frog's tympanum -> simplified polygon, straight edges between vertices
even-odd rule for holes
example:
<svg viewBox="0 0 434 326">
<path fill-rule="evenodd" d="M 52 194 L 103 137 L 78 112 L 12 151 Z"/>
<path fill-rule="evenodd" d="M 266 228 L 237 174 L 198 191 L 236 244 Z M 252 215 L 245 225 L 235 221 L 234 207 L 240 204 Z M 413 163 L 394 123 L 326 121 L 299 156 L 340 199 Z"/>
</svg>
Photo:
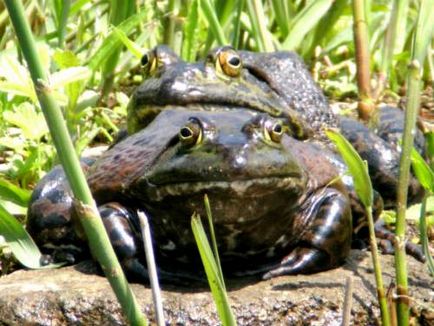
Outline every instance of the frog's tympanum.
<svg viewBox="0 0 434 326">
<path fill-rule="evenodd" d="M 196 274 L 199 267 L 198 253 L 190 225 L 191 215 L 195 212 L 205 216 L 203 200 L 206 193 L 210 200 L 221 261 L 224 273 L 237 275 L 258 274 L 268 278 L 285 274 L 311 273 L 332 268 L 343 263 L 349 252 L 354 229 L 361 223 L 353 218 L 361 215 L 360 203 L 355 198 L 351 177 L 338 178 L 346 168 L 324 135 L 322 127 L 340 128 L 369 163 L 374 185 L 381 195 L 376 195 L 377 211 L 381 210 L 382 200 L 390 208 L 396 192 L 397 151 L 379 136 L 389 135 L 383 128 L 401 112 L 391 108 L 383 109 L 378 133 L 374 133 L 355 120 L 340 119 L 332 113 L 324 96 L 315 84 L 301 61 L 295 54 L 287 52 L 266 53 L 237 52 L 227 46 L 211 52 L 204 62 L 186 63 L 167 48 L 159 46 L 142 58 L 146 79 L 134 94 L 128 109 L 128 136 L 116 144 L 95 161 L 83 161 L 89 184 L 116 252 L 126 273 L 131 279 L 146 280 L 147 272 L 137 212 L 142 211 L 150 221 L 160 275 L 168 278 Z M 29 209 L 28 228 L 38 243 L 57 259 L 76 260 L 87 247 L 81 237 L 73 230 L 74 212 L 71 192 L 61 168 L 57 167 L 45 177 L 35 189 Z M 409 188 L 411 201 L 420 197 L 420 187 L 413 181 Z"/>
</svg>

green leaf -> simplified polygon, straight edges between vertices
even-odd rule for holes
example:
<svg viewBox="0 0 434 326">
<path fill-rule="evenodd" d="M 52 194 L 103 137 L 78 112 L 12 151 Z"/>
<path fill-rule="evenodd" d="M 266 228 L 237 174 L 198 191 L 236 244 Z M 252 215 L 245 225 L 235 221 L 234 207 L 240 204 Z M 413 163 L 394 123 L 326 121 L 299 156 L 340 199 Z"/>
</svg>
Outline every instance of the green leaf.
<svg viewBox="0 0 434 326">
<path fill-rule="evenodd" d="M 184 39 L 182 47 L 182 58 L 187 61 L 191 61 L 194 60 L 194 55 L 195 44 L 197 43 L 198 35 L 198 30 L 197 32 L 199 19 L 198 10 L 198 0 L 193 0 L 190 5 L 187 20 L 186 18 L 186 23 L 184 26 Z"/>
<path fill-rule="evenodd" d="M 31 191 L 24 189 L 20 188 L 6 180 L 0 178 L 0 198 L 14 203 L 21 206 L 25 207 L 27 206 L 30 199 L 31 193 Z"/>
<path fill-rule="evenodd" d="M 427 146 L 427 154 L 431 161 L 432 162 L 434 163 L 434 132 L 429 132 L 425 134 L 425 138 Z"/>
<path fill-rule="evenodd" d="M 41 268 L 46 266 L 40 265 L 41 253 L 31 237 L 29 235 L 22 225 L 0 205 L 0 233 L 5 239 L 16 259 L 23 265 L 29 268 Z"/>
<path fill-rule="evenodd" d="M 290 24 L 289 33 L 284 42 L 282 43 L 281 48 L 287 50 L 293 50 L 300 46 L 301 43 L 305 40 L 305 36 L 318 22 L 327 12 L 331 6 L 335 2 L 332 0 L 318 0 L 309 2 L 308 5 L 295 16 L 293 21 Z"/>
<path fill-rule="evenodd" d="M 424 188 L 426 190 L 434 194 L 434 173 L 429 166 L 418 152 L 413 148 L 411 154 L 411 159 L 412 167 L 416 177 Z"/>
<path fill-rule="evenodd" d="M 63 69 L 73 67 L 80 66 L 80 61 L 77 57 L 72 51 L 66 50 L 63 51 L 58 49 L 54 54 L 53 57 L 54 62 L 55 62 L 60 69 Z"/>
<path fill-rule="evenodd" d="M 22 130 L 24 137 L 34 140 L 38 141 L 45 135 L 49 133 L 43 114 L 40 112 L 36 111 L 36 108 L 28 102 L 24 102 L 16 107 L 14 111 L 8 111 L 4 112 L 3 116 L 5 120 L 9 123 L 18 127 Z"/>
<path fill-rule="evenodd" d="M 365 207 L 372 207 L 373 197 L 373 193 L 371 181 L 369 176 L 366 162 L 362 160 L 359 155 L 352 146 L 339 132 L 334 130 L 328 129 L 326 132 L 327 136 L 334 142 L 337 147 L 347 166 L 353 178 L 355 190 L 360 199 Z"/>
<path fill-rule="evenodd" d="M 102 44 L 95 52 L 88 64 L 91 70 L 95 71 L 97 69 L 102 66 L 102 65 L 117 49 L 121 42 L 113 30 L 104 40 Z M 146 17 L 146 11 L 142 11 L 138 13 L 131 16 L 123 22 L 117 26 L 117 29 L 121 31 L 127 36 L 136 26 L 140 25 L 141 21 Z"/>
<path fill-rule="evenodd" d="M 219 269 L 215 260 L 209 243 L 207 238 L 199 215 L 193 214 L 191 221 L 191 226 L 207 276 L 209 285 L 216 305 L 219 317 L 223 325 L 236 325 L 235 318 L 231 310 L 227 294 L 219 276 Z"/>
<path fill-rule="evenodd" d="M 50 78 L 50 84 L 53 89 L 58 89 L 63 87 L 69 84 L 74 82 L 87 80 L 91 75 L 90 70 L 86 67 L 70 67 L 57 72 L 52 74 Z"/>
<path fill-rule="evenodd" d="M 9 55 L 5 55 L 0 57 L 0 91 L 11 94 L 30 98 L 33 102 L 37 101 L 36 93 L 33 86 L 30 76 L 27 70 L 24 66 L 20 64 L 16 58 Z"/>
<path fill-rule="evenodd" d="M 142 57 L 144 52 L 142 48 L 128 38 L 126 34 L 121 30 L 113 25 L 113 31 L 114 33 L 118 38 L 127 48 L 134 56 L 140 60 Z"/>
</svg>

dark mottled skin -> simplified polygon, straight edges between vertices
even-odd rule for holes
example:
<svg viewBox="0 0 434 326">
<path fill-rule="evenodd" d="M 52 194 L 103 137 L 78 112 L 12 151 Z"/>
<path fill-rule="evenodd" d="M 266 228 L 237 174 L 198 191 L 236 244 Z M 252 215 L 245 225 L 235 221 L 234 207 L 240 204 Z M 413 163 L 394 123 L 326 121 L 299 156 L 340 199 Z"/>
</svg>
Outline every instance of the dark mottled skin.
<svg viewBox="0 0 434 326">
<path fill-rule="evenodd" d="M 264 53 L 232 52 L 224 58 L 236 58 L 233 65 L 242 62 L 238 69 L 232 69 L 229 74 L 217 63 L 224 48 L 212 51 L 204 62 L 186 63 L 165 47 L 157 47 L 143 62 L 156 63 L 145 67 L 146 79 L 133 95 L 128 108 L 128 135 L 117 143 L 89 168 L 88 180 L 115 249 L 127 274 L 133 279 L 144 280 L 147 274 L 136 210 L 142 210 L 150 219 L 161 276 L 171 278 L 184 271 L 184 278 L 190 270 L 195 276 L 200 265 L 190 226 L 190 217 L 194 211 L 204 216 L 203 195 L 207 194 L 210 198 L 221 258 L 225 272 L 238 275 L 261 274 L 266 278 L 284 274 L 310 273 L 328 269 L 343 263 L 350 249 L 353 230 L 359 231 L 364 222 L 364 211 L 356 197 L 351 177 L 337 178 L 347 170 L 345 165 L 325 137 L 323 127 L 339 128 L 368 162 L 374 185 L 380 194 L 375 193 L 375 215 L 379 214 L 384 203 L 390 208 L 396 195 L 397 173 L 396 139 L 403 127 L 399 123 L 400 110 L 386 108 L 382 111 L 376 134 L 357 121 L 335 116 L 330 110 L 326 99 L 297 55 L 287 52 Z M 83 247 L 82 240 L 71 231 L 74 218 L 69 188 L 62 173 L 52 172 L 36 187 L 29 210 L 29 229 L 41 246 L 54 248 L 49 253 L 56 257 L 75 257 Z M 179 135 L 183 126 L 190 126 L 193 122 L 202 133 L 197 144 L 191 144 Z M 419 185 L 412 180 L 409 190 L 409 201 L 417 201 L 422 193 Z M 277 123 L 282 124 L 284 133 L 273 139 L 270 127 Z M 63 238 L 72 247 L 57 249 Z"/>
<path fill-rule="evenodd" d="M 352 224 L 350 203 L 344 185 L 339 181 L 328 184 L 339 175 L 333 164 L 321 157 L 322 150 L 284 134 L 278 142 L 264 139 L 265 125 L 278 121 L 264 114 L 247 110 L 232 112 L 195 112 L 179 110 L 164 110 L 148 127 L 118 143 L 91 166 L 88 173 L 88 181 L 99 207 L 113 244 L 125 269 L 134 280 L 147 278 L 136 213 L 137 209 L 144 211 L 150 220 L 156 245 L 157 260 L 161 263 L 160 274 L 170 275 L 170 267 L 187 271 L 198 266 L 190 262 L 198 262 L 197 250 L 190 229 L 190 216 L 195 211 L 204 216 L 203 195 L 208 194 L 212 205 L 215 227 L 223 266 L 228 273 L 240 274 L 265 273 L 265 277 L 291 273 L 308 273 L 331 268 L 342 263 L 346 257 L 351 245 Z M 179 130 L 194 116 L 202 126 L 203 140 L 201 144 L 187 146 L 178 140 Z M 35 198 L 28 219 L 33 220 L 33 210 L 42 199 Z M 39 233 L 39 228 L 29 227 L 32 234 Z M 39 215 L 37 221 L 44 222 Z M 280 262 L 284 256 L 286 263 Z"/>
</svg>

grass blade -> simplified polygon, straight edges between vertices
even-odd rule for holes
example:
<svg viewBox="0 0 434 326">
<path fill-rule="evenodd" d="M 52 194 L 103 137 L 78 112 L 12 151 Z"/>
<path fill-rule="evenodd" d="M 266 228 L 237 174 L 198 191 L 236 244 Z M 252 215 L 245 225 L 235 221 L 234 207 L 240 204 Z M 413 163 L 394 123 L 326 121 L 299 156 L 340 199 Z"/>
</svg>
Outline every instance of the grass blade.
<svg viewBox="0 0 434 326">
<path fill-rule="evenodd" d="M 224 34 L 223 29 L 218 19 L 215 11 L 209 0 L 202 0 L 201 3 L 201 9 L 203 13 L 207 19 L 210 28 L 214 36 L 219 44 L 223 45 L 228 44 L 228 42 Z"/>
<path fill-rule="evenodd" d="M 224 289 L 225 291 L 225 285 L 219 257 L 217 243 L 215 235 L 211 209 L 208 197 L 209 196 L 205 195 L 204 200 L 205 207 L 208 220 L 209 227 L 211 240 L 213 248 L 213 252 L 217 267 L 219 272 L 219 276 Z"/>
<path fill-rule="evenodd" d="M 24 228 L 22 224 L 11 215 L 0 205 L 0 233 L 5 239 L 16 259 L 23 265 L 29 268 L 40 268 L 45 267 L 40 264 L 42 255 L 33 240 Z"/>
<path fill-rule="evenodd" d="M 329 138 L 335 143 L 349 170 L 353 178 L 355 190 L 358 196 L 364 205 L 369 229 L 369 238 L 373 265 L 375 274 L 377 289 L 377 294 L 381 312 L 382 324 L 386 326 L 390 326 L 390 316 L 387 304 L 383 282 L 380 262 L 379 261 L 377 244 L 375 235 L 374 224 L 372 213 L 373 191 L 366 161 L 363 161 L 359 155 L 352 146 L 339 132 L 331 130 L 327 130 L 326 133 Z"/>
<path fill-rule="evenodd" d="M 0 179 L 0 197 L 4 200 L 12 202 L 20 206 L 27 207 L 27 205 L 30 199 L 31 193 L 29 190 L 24 189 L 20 188 L 4 179 Z"/>
<path fill-rule="evenodd" d="M 184 27 L 184 41 L 182 47 L 182 58 L 187 61 L 192 61 L 195 57 L 195 46 L 197 42 L 198 36 L 199 17 L 198 12 L 198 0 L 193 0 L 190 5 L 187 20 L 186 18 L 186 23 Z"/>
<path fill-rule="evenodd" d="M 334 142 L 343 158 L 352 176 L 353 176 L 355 189 L 360 199 L 365 207 L 372 207 L 373 197 L 372 188 L 372 184 L 367 170 L 366 163 L 361 159 L 359 155 L 351 145 L 339 132 L 332 130 L 327 130 L 326 133 L 329 138 Z"/>
<path fill-rule="evenodd" d="M 235 318 L 231 310 L 227 294 L 219 276 L 219 269 L 215 260 L 209 243 L 207 238 L 199 215 L 193 214 L 191 221 L 191 226 L 199 251 L 201 257 L 211 290 L 217 309 L 219 317 L 223 325 L 236 325 Z"/>
<path fill-rule="evenodd" d="M 114 52 L 119 45 L 120 45 L 121 41 L 113 30 L 104 40 L 100 47 L 96 50 L 91 58 L 87 64 L 94 71 L 101 67 L 101 66 L 107 58 L 109 56 Z M 146 16 L 146 13 L 143 11 L 131 16 L 119 25 L 117 27 L 118 31 L 120 31 L 127 35 L 136 27 L 139 25 Z"/>
<path fill-rule="evenodd" d="M 287 50 L 294 50 L 298 48 L 304 40 L 306 35 L 318 22 L 327 12 L 330 8 L 334 1 L 330 0 L 318 0 L 316 1 L 312 1 L 296 15 L 290 25 L 288 35 L 282 44 L 280 48 Z"/>
</svg>

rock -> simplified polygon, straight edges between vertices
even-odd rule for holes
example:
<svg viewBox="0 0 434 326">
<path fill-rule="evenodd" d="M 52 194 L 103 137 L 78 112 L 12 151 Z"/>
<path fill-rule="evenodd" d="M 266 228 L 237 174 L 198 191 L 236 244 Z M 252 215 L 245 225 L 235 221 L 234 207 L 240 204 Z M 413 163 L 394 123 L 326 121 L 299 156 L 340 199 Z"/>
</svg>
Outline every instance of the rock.
<svg viewBox="0 0 434 326">
<path fill-rule="evenodd" d="M 379 315 L 374 275 L 369 253 L 353 250 L 347 264 L 340 268 L 312 275 L 284 276 L 267 281 L 253 282 L 249 280 L 227 280 L 230 300 L 239 325 L 341 325 L 341 320 L 346 277 L 352 276 L 353 282 L 353 303 L 351 313 L 352 325 L 374 325 L 378 323 Z M 25 324 L 52 325 L 122 325 L 126 322 L 122 316 L 120 307 L 106 279 L 91 273 L 95 271 L 95 265 L 89 261 L 75 266 L 52 270 L 23 270 L 17 271 L 0 279 L 0 325 L 21 325 Z M 218 325 L 218 317 L 209 290 L 203 286 L 178 287 L 165 285 L 162 294 L 166 321 L 172 325 Z M 412 299 L 412 308 L 411 313 L 417 324 L 434 325 L 434 297 L 433 280 L 428 274 L 426 266 L 409 257 L 408 261 L 409 283 Z M 151 290 L 146 286 L 133 283 L 132 288 L 144 312 L 150 320 L 154 320 Z M 387 287 L 394 279 L 393 256 L 381 256 L 384 282 Z"/>
</svg>

